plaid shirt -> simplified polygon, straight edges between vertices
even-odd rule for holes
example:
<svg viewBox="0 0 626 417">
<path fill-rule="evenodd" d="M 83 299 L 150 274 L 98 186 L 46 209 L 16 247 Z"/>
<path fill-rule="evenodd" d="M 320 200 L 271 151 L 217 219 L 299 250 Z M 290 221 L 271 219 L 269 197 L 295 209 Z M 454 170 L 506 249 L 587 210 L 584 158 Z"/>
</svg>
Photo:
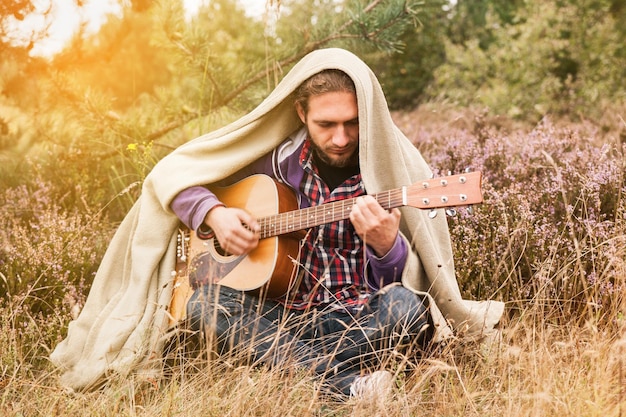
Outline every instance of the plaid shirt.
<svg viewBox="0 0 626 417">
<path fill-rule="evenodd" d="M 355 232 L 349 220 L 340 221 L 312 228 L 303 243 L 298 265 L 299 286 L 288 294 L 288 301 L 282 300 L 288 308 L 301 309 L 324 305 L 333 308 L 347 308 L 355 312 L 366 301 L 369 293 L 393 282 L 399 281 L 407 258 L 408 248 L 403 239 L 398 237 L 392 249 L 382 258 L 377 258 L 370 249 L 366 247 Z M 312 163 L 311 151 L 303 129 L 271 153 L 226 179 L 222 185 L 228 185 L 256 173 L 262 173 L 289 185 L 297 191 L 300 208 L 358 196 L 365 194 L 360 174 L 350 178 L 331 191 L 321 179 Z M 181 220 L 200 235 L 200 228 L 208 211 L 222 202 L 205 187 L 197 186 L 184 190 L 177 195 L 171 206 Z"/>
<path fill-rule="evenodd" d="M 311 228 L 303 243 L 300 255 L 300 268 L 297 275 L 300 280 L 299 288 L 286 300 L 287 308 L 304 309 L 319 305 L 327 305 L 338 308 L 356 309 L 367 301 L 367 286 L 365 280 L 365 261 L 364 246 L 349 219 L 345 219 Z M 305 173 L 299 190 L 308 197 L 312 206 L 364 195 L 365 193 L 360 174 L 355 175 L 345 181 L 332 191 L 328 187 L 320 178 L 314 165 L 310 145 L 307 140 L 300 154 L 299 162 Z"/>
</svg>

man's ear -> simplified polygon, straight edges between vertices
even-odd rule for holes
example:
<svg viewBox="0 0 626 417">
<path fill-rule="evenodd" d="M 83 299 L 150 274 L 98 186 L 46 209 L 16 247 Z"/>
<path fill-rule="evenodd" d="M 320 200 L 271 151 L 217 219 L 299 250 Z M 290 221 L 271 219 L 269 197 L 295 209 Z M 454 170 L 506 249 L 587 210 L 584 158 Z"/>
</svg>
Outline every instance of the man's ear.
<svg viewBox="0 0 626 417">
<path fill-rule="evenodd" d="M 304 110 L 302 107 L 301 103 L 296 103 L 295 106 L 297 113 L 299 117 L 303 124 L 306 124 L 306 115 Z"/>
</svg>

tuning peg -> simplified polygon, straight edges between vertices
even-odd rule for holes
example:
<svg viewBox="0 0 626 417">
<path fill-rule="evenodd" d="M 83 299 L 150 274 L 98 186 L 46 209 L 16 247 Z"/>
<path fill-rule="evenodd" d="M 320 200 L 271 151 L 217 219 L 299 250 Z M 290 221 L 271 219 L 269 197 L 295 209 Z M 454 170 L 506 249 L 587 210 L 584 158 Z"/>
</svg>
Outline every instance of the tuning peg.
<svg viewBox="0 0 626 417">
<path fill-rule="evenodd" d="M 437 215 L 438 213 L 436 209 L 431 209 L 428 215 L 430 219 L 435 219 L 433 218 L 437 217 Z"/>
<path fill-rule="evenodd" d="M 471 206 L 467 206 L 467 210 L 466 208 L 468 214 L 472 215 L 473 213 L 473 206 L 469 205 Z"/>
<path fill-rule="evenodd" d="M 469 173 L 471 172 L 471 168 L 470 167 L 466 167 L 464 171 L 465 173 Z"/>
<path fill-rule="evenodd" d="M 451 217 L 455 217 L 457 214 L 457 210 L 453 208 L 449 208 L 445 211 L 447 215 L 447 216 Z"/>
</svg>

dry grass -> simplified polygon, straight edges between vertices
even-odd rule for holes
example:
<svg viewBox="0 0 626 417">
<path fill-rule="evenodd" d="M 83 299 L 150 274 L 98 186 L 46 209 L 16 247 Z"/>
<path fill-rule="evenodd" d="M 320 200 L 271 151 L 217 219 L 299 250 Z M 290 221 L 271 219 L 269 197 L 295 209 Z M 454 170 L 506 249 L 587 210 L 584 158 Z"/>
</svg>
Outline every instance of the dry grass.
<svg viewBox="0 0 626 417">
<path fill-rule="evenodd" d="M 552 326 L 530 309 L 519 317 L 505 322 L 501 337 L 482 344 L 466 344 L 454 342 L 429 358 L 408 363 L 406 370 L 397 374 L 397 389 L 394 397 L 383 403 L 350 401 L 342 402 L 321 395 L 315 380 L 306 374 L 282 375 L 277 371 L 246 366 L 233 366 L 222 360 L 191 359 L 169 369 L 170 376 L 157 380 L 137 375 L 127 378 L 115 377 L 99 390 L 81 394 L 69 394 L 56 384 L 55 375 L 44 371 L 26 372 L 16 366 L 16 374 L 3 376 L 0 412 L 8 416 L 62 415 L 67 416 L 108 416 L 112 415 L 147 416 L 277 416 L 512 416 L 622 416 L 626 408 L 626 338 L 601 332 L 591 323 L 578 327 Z"/>
</svg>

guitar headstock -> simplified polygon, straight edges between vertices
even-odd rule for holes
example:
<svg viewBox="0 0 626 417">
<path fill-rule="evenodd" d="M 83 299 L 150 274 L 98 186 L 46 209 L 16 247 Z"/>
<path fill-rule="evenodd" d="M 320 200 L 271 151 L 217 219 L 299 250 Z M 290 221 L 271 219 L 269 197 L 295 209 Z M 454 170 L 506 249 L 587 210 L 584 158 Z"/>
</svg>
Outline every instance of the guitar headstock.
<svg viewBox="0 0 626 417">
<path fill-rule="evenodd" d="M 481 187 L 482 175 L 480 171 L 475 171 L 454 175 L 429 179 L 417 182 L 406 188 L 406 204 L 421 209 L 428 209 L 448 207 L 463 206 L 482 203 L 483 199 Z"/>
</svg>

